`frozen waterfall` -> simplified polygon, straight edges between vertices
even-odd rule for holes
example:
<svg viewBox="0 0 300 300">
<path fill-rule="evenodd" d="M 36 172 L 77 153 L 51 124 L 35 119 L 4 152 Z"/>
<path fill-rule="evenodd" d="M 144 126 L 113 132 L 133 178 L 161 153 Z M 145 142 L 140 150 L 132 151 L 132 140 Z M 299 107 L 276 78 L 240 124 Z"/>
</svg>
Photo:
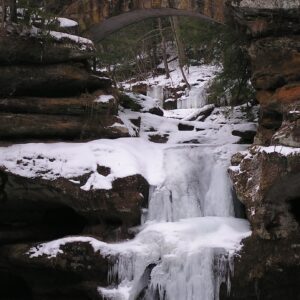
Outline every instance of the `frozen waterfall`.
<svg viewBox="0 0 300 300">
<path fill-rule="evenodd" d="M 206 105 L 208 100 L 208 96 L 207 91 L 208 85 L 203 85 L 205 86 L 192 86 L 190 90 L 188 91 L 186 96 L 183 96 L 177 100 L 177 108 L 180 109 L 200 108 Z"/>
<path fill-rule="evenodd" d="M 165 150 L 164 168 L 166 173 L 166 178 L 163 184 L 155 189 L 150 198 L 148 219 L 151 220 L 171 222 L 186 218 L 210 216 L 233 216 L 233 205 L 231 199 L 231 187 L 226 172 L 226 163 L 217 159 L 216 155 L 212 152 L 212 147 L 179 147 Z"/>
<path fill-rule="evenodd" d="M 164 168 L 166 176 L 164 182 L 151 190 L 149 205 L 141 230 L 134 240 L 118 245 L 120 254 L 117 262 L 110 272 L 111 288 L 99 288 L 99 292 L 107 299 L 126 300 L 142 299 L 147 300 L 219 300 L 219 289 L 222 282 L 226 282 L 228 289 L 231 287 L 229 278 L 232 271 L 232 256 L 234 252 L 240 245 L 240 240 L 249 234 L 248 223 L 244 220 L 234 218 L 234 212 L 231 194 L 231 187 L 226 172 L 233 150 L 226 146 L 218 146 L 202 145 L 200 146 L 174 146 L 164 150 Z M 113 282 L 119 282 L 118 286 L 113 286 Z"/>
</svg>

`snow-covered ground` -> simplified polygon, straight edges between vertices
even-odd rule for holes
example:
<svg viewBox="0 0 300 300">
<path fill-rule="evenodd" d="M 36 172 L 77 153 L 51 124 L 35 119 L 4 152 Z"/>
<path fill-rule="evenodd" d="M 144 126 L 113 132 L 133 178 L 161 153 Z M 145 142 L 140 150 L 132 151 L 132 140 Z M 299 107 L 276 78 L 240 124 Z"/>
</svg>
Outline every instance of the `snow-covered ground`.
<svg viewBox="0 0 300 300">
<path fill-rule="evenodd" d="M 184 70 L 187 80 L 191 87 L 191 89 L 184 88 L 186 84 L 183 79 L 182 74 L 178 65 L 178 60 L 175 60 L 169 63 L 170 74 L 170 78 L 168 78 L 164 75 L 160 75 L 153 77 L 149 77 L 145 80 L 132 83 L 131 81 L 119 83 L 120 85 L 125 91 L 130 91 L 134 85 L 141 85 L 146 84 L 148 88 L 147 96 L 159 100 L 162 107 L 163 101 L 175 101 L 174 95 L 170 93 L 170 89 L 177 89 L 177 108 L 189 109 L 190 108 L 200 108 L 207 104 L 207 98 L 208 96 L 207 91 L 212 82 L 213 78 L 220 72 L 221 68 L 215 65 L 209 65 L 191 66 L 188 68 L 184 68 Z M 163 65 L 157 66 L 163 68 Z"/>
<path fill-rule="evenodd" d="M 42 244 L 30 250 L 29 256 L 34 257 L 42 255 L 55 256 L 61 252 L 61 245 L 76 241 L 88 242 L 103 255 L 118 257 L 118 262 L 110 271 L 111 287 L 98 287 L 99 293 L 111 299 L 132 300 L 148 285 L 146 299 L 154 299 L 153 294 L 156 290 L 168 300 L 210 300 L 217 299 L 221 282 L 228 282 L 234 253 L 241 248 L 241 240 L 251 234 L 248 221 L 234 218 L 231 187 L 227 174 L 231 156 L 238 151 L 246 150 L 247 146 L 236 144 L 239 138 L 231 134 L 234 129 L 245 130 L 256 130 L 257 109 L 252 109 L 252 120 L 248 122 L 249 112 L 245 106 L 232 108 L 215 108 L 211 115 L 204 121 L 184 121 L 198 114 L 200 109 L 188 109 L 165 111 L 163 117 L 141 112 L 134 112 L 124 109 L 119 113 L 128 125 L 131 118 L 141 117 L 141 126 L 140 137 L 123 138 L 114 140 L 103 139 L 84 143 L 26 144 L 0 148 L 0 164 L 12 172 L 27 177 L 40 177 L 50 180 L 60 177 L 66 177 L 75 184 L 81 184 L 72 179 L 83 174 L 92 173 L 85 183 L 80 187 L 85 190 L 96 189 L 110 189 L 114 179 L 135 174 L 142 174 L 152 187 L 148 210 L 143 212 L 141 223 L 137 236 L 131 241 L 114 244 L 108 244 L 89 237 L 68 237 Z M 107 176 L 103 176 L 97 172 L 97 165 L 109 167 L 112 172 Z M 154 143 L 149 141 L 153 135 L 167 136 L 165 143 Z M 140 97 L 139 101 L 146 101 L 145 107 L 156 102 L 152 99 Z M 145 273 L 151 264 L 150 279 L 145 280 Z M 188 130 L 180 130 L 180 125 L 188 126 Z M 116 285 L 117 276 L 121 282 Z"/>
</svg>

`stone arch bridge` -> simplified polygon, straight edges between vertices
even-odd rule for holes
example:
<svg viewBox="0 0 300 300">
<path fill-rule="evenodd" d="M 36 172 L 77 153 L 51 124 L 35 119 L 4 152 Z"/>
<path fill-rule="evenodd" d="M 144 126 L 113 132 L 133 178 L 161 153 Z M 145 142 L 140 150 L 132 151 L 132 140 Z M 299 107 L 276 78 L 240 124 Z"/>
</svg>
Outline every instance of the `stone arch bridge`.
<svg viewBox="0 0 300 300">
<path fill-rule="evenodd" d="M 254 36 L 259 36 L 269 34 L 275 31 L 286 34 L 292 34 L 295 30 L 299 32 L 300 0 L 191 0 L 74 0 L 66 0 L 61 2 L 59 8 L 65 16 L 78 21 L 80 25 L 80 29 L 90 36 L 95 41 L 99 41 L 112 33 L 132 24 L 148 18 L 170 16 L 184 16 L 197 17 L 207 21 L 225 24 L 235 22 L 245 28 Z"/>
<path fill-rule="evenodd" d="M 82 30 L 88 32 L 94 40 L 99 41 L 112 33 L 131 24 L 141 21 L 148 18 L 170 16 L 184 16 L 197 17 L 212 22 L 225 23 L 226 15 L 228 8 L 227 0 L 126 0 L 120 1 L 112 0 L 81 0 L 73 2 L 70 6 L 65 7 L 64 11 L 65 15 L 78 21 Z"/>
<path fill-rule="evenodd" d="M 300 0 L 79 0 L 75 1 L 69 0 L 67 5 L 63 9 L 65 16 L 75 19 L 79 22 L 80 28 L 96 42 L 101 40 L 110 34 L 126 26 L 151 17 L 172 16 L 185 16 L 198 17 L 208 21 L 235 26 L 244 34 L 249 35 L 249 42 L 248 51 L 251 63 L 252 73 L 252 83 L 257 92 L 256 97 L 261 106 L 260 128 L 257 135 L 257 144 L 270 144 L 275 133 L 280 127 L 284 134 L 285 145 L 300 146 L 300 135 L 299 126 L 293 121 L 281 121 L 288 112 L 291 106 L 296 107 L 300 106 L 300 4 Z M 287 128 L 294 128 L 291 133 Z"/>
</svg>

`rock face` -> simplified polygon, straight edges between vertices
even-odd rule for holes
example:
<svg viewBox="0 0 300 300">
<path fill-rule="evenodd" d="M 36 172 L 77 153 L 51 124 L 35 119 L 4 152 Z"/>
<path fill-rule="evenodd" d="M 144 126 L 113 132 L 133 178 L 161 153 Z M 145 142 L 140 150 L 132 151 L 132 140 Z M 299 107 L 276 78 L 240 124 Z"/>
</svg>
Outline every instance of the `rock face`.
<svg viewBox="0 0 300 300">
<path fill-rule="evenodd" d="M 30 248 L 35 245 L 18 244 L 2 247 L 0 251 L 1 255 L 0 261 L 1 265 L 1 270 L 0 274 L 1 282 L 6 284 L 2 286 L 2 299 L 65 299 L 76 299 L 80 300 L 95 299 L 101 299 L 97 291 L 97 286 L 103 284 L 107 284 L 107 274 L 111 264 L 110 260 L 94 250 L 89 243 L 77 242 L 60 247 L 64 252 L 52 258 L 44 256 L 30 258 Z M 13 291 L 17 283 L 19 293 Z"/>
<path fill-rule="evenodd" d="M 1 293 L 2 299 L 102 299 L 97 292 L 97 286 L 102 285 L 108 286 L 107 277 L 109 269 L 115 261 L 115 257 L 107 257 L 94 250 L 89 242 L 73 242 L 61 247 L 63 253 L 51 258 L 44 255 L 39 257 L 30 257 L 30 249 L 39 243 L 71 235 L 77 235 L 92 236 L 102 241 L 108 241 L 112 242 L 132 237 L 128 229 L 139 224 L 142 206 L 146 206 L 149 186 L 146 180 L 142 176 L 137 175 L 116 179 L 112 184 L 112 190 L 83 190 L 79 187 L 85 183 L 90 174 L 86 174 L 72 180 L 61 178 L 52 181 L 39 178 L 26 178 L 1 170 L 0 175 L 0 217 L 1 221 L 0 230 L 0 281 L 5 284 Z M 104 176 L 110 171 L 106 168 L 99 166 L 98 171 Z M 15 295 L 13 287 L 17 284 L 20 288 L 20 294 Z"/>
<path fill-rule="evenodd" d="M 232 162 L 238 166 L 233 166 L 229 171 L 239 198 L 246 207 L 247 218 L 251 222 L 253 233 L 263 239 L 280 239 L 288 237 L 299 232 L 300 226 L 298 217 L 300 205 L 299 197 L 300 193 L 300 155 L 299 151 L 288 155 L 284 153 L 285 149 L 291 149 L 281 146 L 275 147 L 254 147 L 248 152 L 235 155 Z M 274 149 L 274 152 L 269 152 Z"/>
<path fill-rule="evenodd" d="M 115 239 L 128 235 L 128 228 L 139 224 L 140 220 L 141 208 L 146 206 L 148 197 L 148 183 L 143 177 L 139 175 L 116 179 L 113 183 L 111 190 L 92 190 L 86 191 L 80 188 L 88 179 L 91 174 L 86 174 L 72 180 L 61 178 L 53 180 L 47 180 L 40 178 L 27 178 L 1 170 L 1 214 L 1 220 L 7 227 L 0 232 L 3 241 L 12 242 L 23 242 L 29 240 L 41 240 L 40 235 L 44 233 L 44 239 L 49 235 L 57 233 L 61 236 L 65 230 L 67 234 L 91 233 L 98 235 L 102 240 Z M 64 214 L 71 224 L 64 224 Z M 50 224 L 56 225 L 54 227 L 46 226 Z M 34 236 L 35 231 L 39 236 Z"/>
<path fill-rule="evenodd" d="M 29 31 L 21 34 L 18 32 L 19 28 L 13 28 L 0 37 L 0 140 L 5 141 L 66 140 L 71 140 L 103 138 L 115 138 L 129 136 L 128 130 L 117 115 L 118 96 L 111 86 L 111 80 L 99 74 L 92 73 L 88 61 L 94 57 L 94 47 L 92 42 L 86 39 L 66 34 L 50 31 L 47 36 L 41 32 L 33 33 Z M 108 98 L 107 94 L 112 95 Z M 104 97 L 105 101 L 100 100 Z"/>
<path fill-rule="evenodd" d="M 84 43 L 80 44 L 67 38 L 63 40 L 58 40 L 51 36 L 40 36 L 35 37 L 31 36 L 18 36 L 16 32 L 15 34 L 1 37 L 0 52 L 0 64 L 3 65 L 35 64 L 39 65 L 44 64 L 50 64 L 70 62 L 71 61 L 84 62 L 88 59 L 92 58 L 94 54 L 94 48 L 93 44 L 88 44 Z"/>
<path fill-rule="evenodd" d="M 274 1 L 242 1 L 232 7 L 232 14 L 235 21 L 240 27 L 246 31 L 252 40 L 249 49 L 249 54 L 252 67 L 252 81 L 253 85 L 257 91 L 257 99 L 261 106 L 260 124 L 255 143 L 259 145 L 281 144 L 295 147 L 299 147 L 299 125 L 297 111 L 299 109 L 300 93 L 299 77 L 300 71 L 300 26 L 299 21 L 300 3 L 297 1 L 282 1 L 278 2 Z"/>
<path fill-rule="evenodd" d="M 299 299 L 299 270 L 300 266 L 299 257 L 299 247 L 300 243 L 299 234 L 297 233 L 288 238 L 277 240 L 278 241 L 260 239 L 255 235 L 245 240 L 243 248 L 235 260 L 234 269 L 234 275 L 231 281 L 231 291 L 229 295 L 227 293 L 227 287 L 224 285 L 221 286 L 220 299 L 233 300 L 248 300 L 265 299 L 263 300 Z"/>
<path fill-rule="evenodd" d="M 229 173 L 240 201 L 244 204 L 247 217 L 251 224 L 253 232 L 252 236 L 244 241 L 244 247 L 235 260 L 230 295 L 222 285 L 220 298 L 228 300 L 271 299 L 299 299 L 300 258 L 299 254 L 300 240 L 300 151 L 300 84 L 300 46 L 299 41 L 300 25 L 299 20 L 300 4 L 299 0 L 291 1 L 271 1 L 245 0 L 236 2 L 232 10 L 235 21 L 250 36 L 249 54 L 252 66 L 252 79 L 253 85 L 257 91 L 257 99 L 261 107 L 258 132 L 255 137 L 253 146 L 247 151 L 234 155 Z"/>
</svg>

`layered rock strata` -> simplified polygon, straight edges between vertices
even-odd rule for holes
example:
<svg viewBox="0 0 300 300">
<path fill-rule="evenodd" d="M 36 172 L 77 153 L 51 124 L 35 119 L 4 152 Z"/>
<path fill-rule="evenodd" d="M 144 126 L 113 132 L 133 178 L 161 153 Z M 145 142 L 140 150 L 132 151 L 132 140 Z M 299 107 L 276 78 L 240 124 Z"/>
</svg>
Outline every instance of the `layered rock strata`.
<svg viewBox="0 0 300 300">
<path fill-rule="evenodd" d="M 236 300 L 247 299 L 299 299 L 300 253 L 300 148 L 300 49 L 299 39 L 300 27 L 299 19 L 300 5 L 299 1 L 244 1 L 237 3 L 233 9 L 235 20 L 250 36 L 251 44 L 248 50 L 252 66 L 252 82 L 257 92 L 257 99 L 261 107 L 260 111 L 259 128 L 254 141 L 255 145 L 245 152 L 236 154 L 232 159 L 232 167 L 228 171 L 240 201 L 244 204 L 247 216 L 251 224 L 253 232 L 252 236 L 244 241 L 244 247 L 235 260 L 231 292 L 227 294 L 224 287 L 221 291 L 221 299 Z"/>
<path fill-rule="evenodd" d="M 118 105 L 118 96 L 112 88 L 110 79 L 91 72 L 89 62 L 93 57 L 95 50 L 92 41 L 72 35 L 51 31 L 44 33 L 40 31 L 24 30 L 18 33 L 19 28 L 13 28 L 0 37 L 0 137 L 1 141 L 57 140 L 61 139 L 70 140 L 125 137 L 129 135 L 127 129 L 117 115 Z"/>
</svg>

